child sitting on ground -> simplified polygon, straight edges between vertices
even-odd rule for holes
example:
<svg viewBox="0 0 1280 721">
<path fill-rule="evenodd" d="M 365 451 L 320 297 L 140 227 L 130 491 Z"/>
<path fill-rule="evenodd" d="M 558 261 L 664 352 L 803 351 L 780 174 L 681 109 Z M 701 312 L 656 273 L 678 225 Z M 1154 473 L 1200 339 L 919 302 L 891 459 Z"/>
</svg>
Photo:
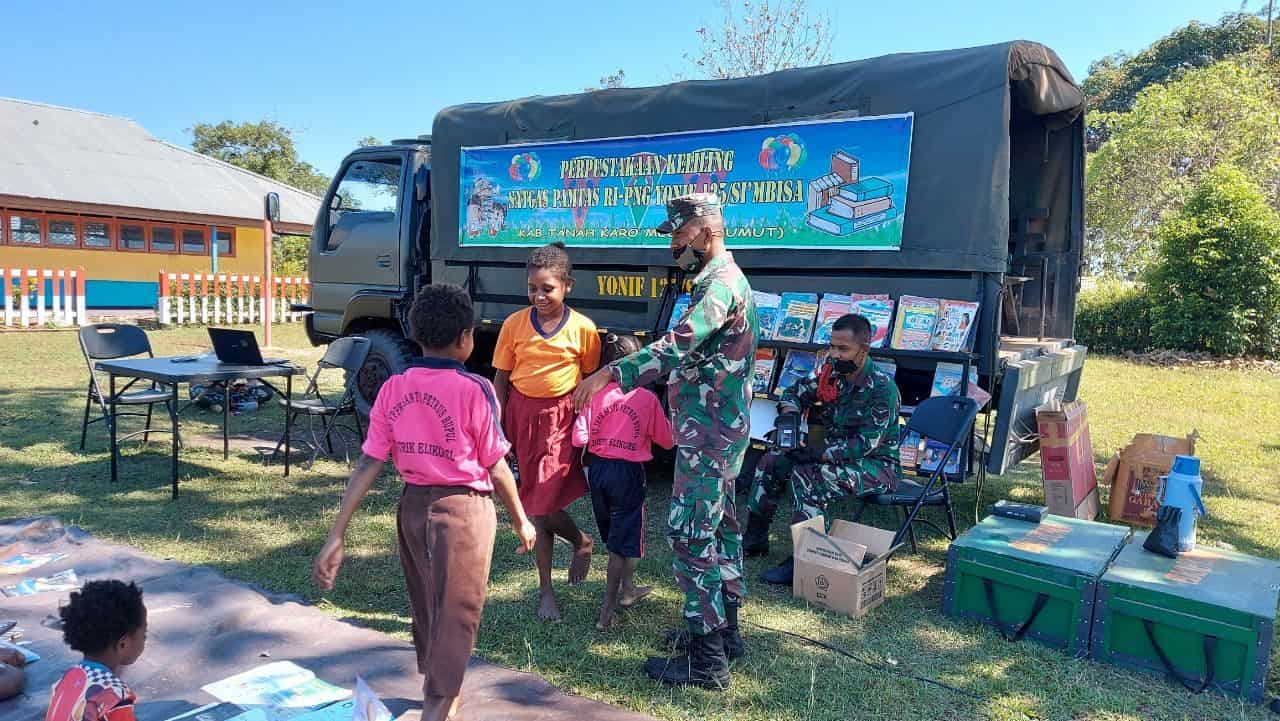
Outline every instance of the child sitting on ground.
<svg viewBox="0 0 1280 721">
<path fill-rule="evenodd" d="M 596 629 L 607 630 L 612 626 L 616 607 L 628 608 L 650 593 L 651 587 L 635 587 L 633 577 L 639 558 L 643 556 L 644 512 L 646 489 L 645 463 L 652 459 L 651 443 L 669 450 L 673 447 L 672 427 L 656 395 L 643 387 L 626 393 L 614 382 L 600 392 L 575 420 L 572 439 L 574 447 L 584 447 L 589 455 L 587 475 L 595 518 L 609 553 L 605 596 Z M 611 334 L 606 335 L 604 352 L 606 364 L 641 350 L 641 343 L 636 336 Z"/>
<path fill-rule="evenodd" d="M 390 377 L 380 389 L 370 413 L 368 433 L 362 456 L 350 479 L 329 538 L 314 562 L 313 581 L 323 590 L 331 589 L 344 557 L 344 537 L 349 521 L 390 456 L 405 483 L 397 515 L 399 554 L 406 582 L 419 672 L 425 675 L 422 721 L 442 721 L 456 716 L 463 676 L 473 650 L 485 600 L 497 522 L 491 494 L 496 494 L 506 507 L 522 553 L 533 549 L 536 533 L 520 502 L 512 473 L 504 458 L 510 449 L 499 423 L 500 414 L 493 386 L 484 378 L 468 372 L 463 364 L 473 351 L 474 309 L 466 290 L 451 285 L 430 285 L 420 291 L 408 316 L 412 333 L 423 354 L 404 373 Z"/>
<path fill-rule="evenodd" d="M 121 670 L 137 661 L 145 648 L 147 632 L 147 615 L 141 588 L 115 579 L 86 582 L 79 592 L 71 592 L 69 603 L 59 609 L 65 641 L 72 649 L 83 653 L 83 659 L 67 671 L 54 686 L 45 721 L 134 721 L 135 693 L 118 677 Z"/>
</svg>

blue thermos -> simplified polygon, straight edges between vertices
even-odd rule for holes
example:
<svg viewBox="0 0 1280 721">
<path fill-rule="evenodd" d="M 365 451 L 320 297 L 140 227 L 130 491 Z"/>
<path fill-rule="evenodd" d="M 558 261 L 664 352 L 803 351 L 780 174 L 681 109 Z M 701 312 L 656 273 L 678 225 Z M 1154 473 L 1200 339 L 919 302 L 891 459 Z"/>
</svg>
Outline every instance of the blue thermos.
<svg viewBox="0 0 1280 721">
<path fill-rule="evenodd" d="M 1181 520 L 1179 530 L 1179 550 L 1184 552 L 1194 549 L 1196 542 L 1196 531 L 1197 515 L 1207 515 L 1201 496 L 1203 482 L 1200 473 L 1200 459 L 1194 456 L 1178 455 L 1175 459 L 1170 472 L 1167 476 L 1161 476 L 1158 494 L 1158 501 L 1161 506 L 1171 506 L 1181 509 Z"/>
</svg>

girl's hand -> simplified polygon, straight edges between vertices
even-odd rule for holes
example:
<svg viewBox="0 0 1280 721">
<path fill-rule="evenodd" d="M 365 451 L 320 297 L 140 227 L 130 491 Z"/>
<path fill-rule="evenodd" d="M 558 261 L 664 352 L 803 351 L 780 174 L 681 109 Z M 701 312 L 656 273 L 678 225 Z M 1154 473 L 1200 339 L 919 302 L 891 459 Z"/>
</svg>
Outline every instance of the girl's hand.
<svg viewBox="0 0 1280 721">
<path fill-rule="evenodd" d="M 527 518 L 524 522 L 512 528 L 519 540 L 520 544 L 517 550 L 517 554 L 524 554 L 533 550 L 536 539 L 536 530 L 534 526 Z"/>
<path fill-rule="evenodd" d="M 324 592 L 332 589 L 341 565 L 344 559 L 344 544 L 342 538 L 330 538 L 324 545 L 314 561 L 312 579 L 315 586 Z"/>
</svg>

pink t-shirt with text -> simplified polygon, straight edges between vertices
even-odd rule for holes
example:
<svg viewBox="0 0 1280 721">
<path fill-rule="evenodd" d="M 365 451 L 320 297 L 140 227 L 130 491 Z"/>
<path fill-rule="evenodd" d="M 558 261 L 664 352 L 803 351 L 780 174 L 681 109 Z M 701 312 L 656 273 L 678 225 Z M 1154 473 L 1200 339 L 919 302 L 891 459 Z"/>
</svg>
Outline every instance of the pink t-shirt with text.
<svg viewBox="0 0 1280 721">
<path fill-rule="evenodd" d="M 670 450 L 674 444 L 670 422 L 655 394 L 643 387 L 625 393 L 616 382 L 606 386 L 576 418 L 571 441 L 575 447 L 586 447 L 591 454 L 604 458 L 644 463 L 652 459 L 651 443 Z"/>
<path fill-rule="evenodd" d="M 401 374 L 390 377 L 381 388 L 370 413 L 368 434 L 362 450 L 364 454 L 383 461 L 389 455 L 406 484 L 426 486 L 465 486 L 481 492 L 492 492 L 493 486 L 488 469 L 504 457 L 511 447 L 499 425 L 500 414 L 493 387 L 487 379 L 468 372 L 459 363 L 429 358 L 416 360 L 415 365 Z"/>
</svg>

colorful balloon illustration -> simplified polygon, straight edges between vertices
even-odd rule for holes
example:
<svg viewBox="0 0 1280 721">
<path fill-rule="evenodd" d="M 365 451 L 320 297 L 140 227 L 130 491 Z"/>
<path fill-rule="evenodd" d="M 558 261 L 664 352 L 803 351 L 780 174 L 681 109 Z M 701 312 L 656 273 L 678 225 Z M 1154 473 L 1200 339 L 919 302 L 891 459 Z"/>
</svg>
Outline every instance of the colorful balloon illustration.
<svg viewBox="0 0 1280 721">
<path fill-rule="evenodd" d="M 767 170 L 793 169 L 802 165 L 807 157 L 807 151 L 803 142 L 797 134 L 793 133 L 768 137 L 763 141 L 758 159 L 760 166 Z"/>
<path fill-rule="evenodd" d="M 520 153 L 513 156 L 509 168 L 509 175 L 513 181 L 521 182 L 534 180 L 539 176 L 541 165 L 536 153 Z"/>
</svg>

